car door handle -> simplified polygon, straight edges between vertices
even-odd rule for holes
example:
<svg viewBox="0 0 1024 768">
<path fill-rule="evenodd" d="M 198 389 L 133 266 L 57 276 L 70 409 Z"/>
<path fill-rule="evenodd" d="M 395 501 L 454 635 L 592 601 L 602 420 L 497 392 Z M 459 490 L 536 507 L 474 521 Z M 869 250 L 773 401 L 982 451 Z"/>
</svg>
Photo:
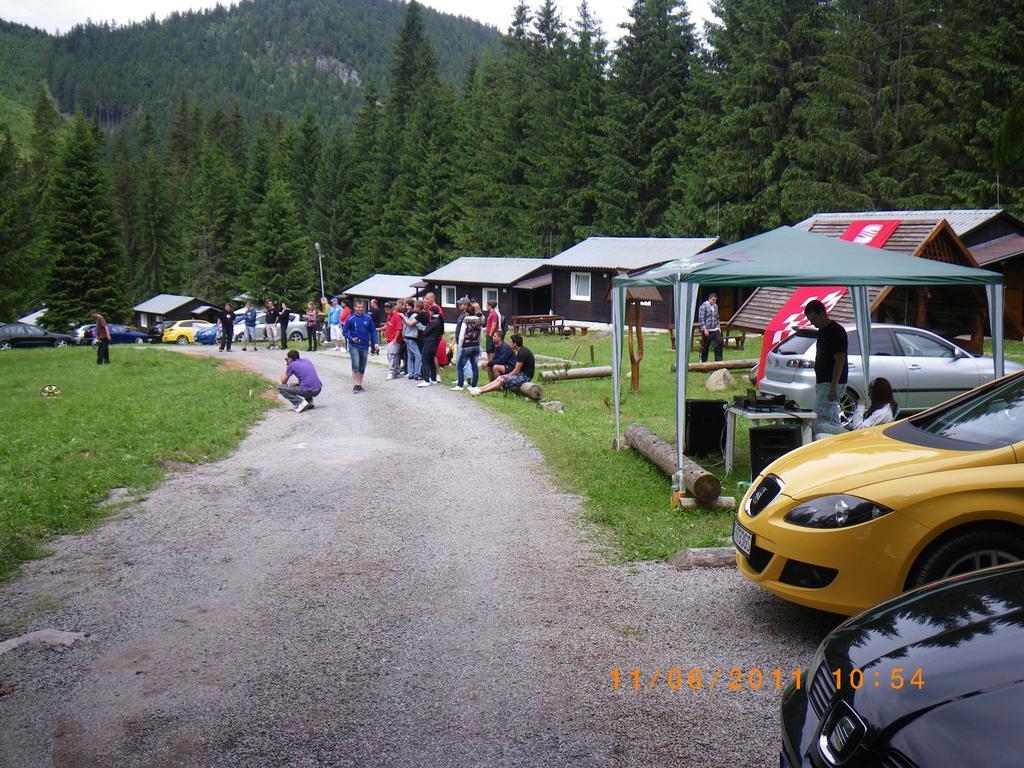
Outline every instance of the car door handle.
<svg viewBox="0 0 1024 768">
<path fill-rule="evenodd" d="M 908 366 L 908 370 L 915 371 L 920 370 L 921 366 L 917 364 L 912 364 Z"/>
</svg>

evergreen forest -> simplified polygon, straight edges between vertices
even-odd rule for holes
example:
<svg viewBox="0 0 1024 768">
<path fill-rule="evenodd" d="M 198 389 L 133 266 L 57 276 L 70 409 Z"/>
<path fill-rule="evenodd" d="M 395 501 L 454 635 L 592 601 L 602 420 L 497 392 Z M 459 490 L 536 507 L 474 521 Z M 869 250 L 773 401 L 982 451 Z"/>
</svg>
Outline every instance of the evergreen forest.
<svg viewBox="0 0 1024 768">
<path fill-rule="evenodd" d="M 357 32 L 325 11 L 327 0 L 285 3 L 257 2 L 115 29 L 94 24 L 47 42 L 61 55 L 39 53 L 48 36 L 8 24 L 0 32 L 49 65 L 44 82 L 28 82 L 35 60 L 4 55 L 0 67 L 22 68 L 0 95 L 0 321 L 48 304 L 47 323 L 54 327 L 81 320 L 93 305 L 119 320 L 131 305 L 158 293 L 192 294 L 217 305 L 242 292 L 302 304 L 319 293 L 315 242 L 321 245 L 328 293 L 377 272 L 423 274 L 461 255 L 548 256 L 592 235 L 713 236 L 730 242 L 822 211 L 1002 207 L 1019 214 L 1024 200 L 1024 4 L 954 0 L 941 4 L 912 0 L 716 0 L 713 21 L 699 35 L 684 4 L 665 0 L 633 0 L 625 33 L 612 45 L 584 1 L 568 23 L 553 0 L 516 7 L 512 26 L 495 41 L 483 26 L 462 25 L 413 3 L 362 1 L 400 14 L 394 36 L 367 22 Z M 261 54 L 258 61 L 218 54 L 220 42 L 233 36 Z M 369 52 L 389 38 L 385 65 Z M 285 5 L 303 22 L 281 27 Z M 160 30 L 167 33 L 159 50 L 145 45 Z M 344 0 L 354 14 L 361 0 Z"/>
</svg>

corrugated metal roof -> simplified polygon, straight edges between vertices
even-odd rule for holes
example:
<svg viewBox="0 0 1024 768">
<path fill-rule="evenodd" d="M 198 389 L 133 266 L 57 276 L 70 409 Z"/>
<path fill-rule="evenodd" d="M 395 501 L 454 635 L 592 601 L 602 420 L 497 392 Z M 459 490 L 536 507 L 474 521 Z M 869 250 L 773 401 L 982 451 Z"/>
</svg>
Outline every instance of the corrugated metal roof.
<svg viewBox="0 0 1024 768">
<path fill-rule="evenodd" d="M 548 260 L 551 266 L 605 269 L 623 269 L 631 271 L 692 256 L 714 246 L 720 241 L 716 238 L 649 238 L 627 237 L 591 237 Z"/>
<path fill-rule="evenodd" d="M 509 285 L 521 279 L 538 268 L 549 265 L 550 260 L 537 258 L 507 257 L 467 257 L 459 258 L 424 276 L 423 280 L 435 283 L 443 281 L 487 285 Z"/>
<path fill-rule="evenodd" d="M 531 290 L 553 284 L 553 276 L 550 271 L 542 274 L 522 280 L 515 284 L 515 288 L 526 290 Z"/>
<path fill-rule="evenodd" d="M 727 323 L 730 327 L 759 332 L 763 332 L 769 323 L 797 289 L 786 287 L 760 287 L 753 293 Z M 839 301 L 830 314 L 831 318 L 841 323 L 853 323 L 855 320 L 851 297 L 848 292 Z M 867 287 L 870 306 L 874 309 L 880 295 L 884 289 L 880 287 Z"/>
<path fill-rule="evenodd" d="M 964 209 L 960 210 L 924 210 L 902 211 L 880 211 L 825 213 L 817 213 L 793 226 L 800 229 L 810 230 L 815 221 L 819 222 L 840 220 L 844 221 L 886 219 L 915 220 L 923 220 L 936 221 L 944 218 L 950 225 L 958 236 L 962 236 L 994 218 L 1004 214 L 1003 209 Z"/>
<path fill-rule="evenodd" d="M 194 297 L 169 294 L 160 294 L 133 307 L 134 311 L 163 315 L 185 304 L 194 300 Z"/>
<path fill-rule="evenodd" d="M 378 298 L 404 298 L 412 296 L 416 293 L 414 284 L 421 280 L 421 277 L 412 275 L 376 274 L 363 281 L 345 289 L 344 293 L 348 295 Z"/>
<path fill-rule="evenodd" d="M 1024 253 L 1024 235 L 1016 234 L 1011 234 L 975 246 L 969 249 L 977 262 L 981 266 L 997 263 Z"/>
</svg>

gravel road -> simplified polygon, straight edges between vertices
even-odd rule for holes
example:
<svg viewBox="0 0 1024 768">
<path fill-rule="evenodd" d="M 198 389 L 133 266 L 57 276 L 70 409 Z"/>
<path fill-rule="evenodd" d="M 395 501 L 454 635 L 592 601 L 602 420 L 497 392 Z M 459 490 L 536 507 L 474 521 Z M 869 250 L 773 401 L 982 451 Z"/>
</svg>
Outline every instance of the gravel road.
<svg viewBox="0 0 1024 768">
<path fill-rule="evenodd" d="M 26 643 L 0 655 L 0 766 L 169 767 L 185 766 L 777 766 L 779 693 L 771 680 L 760 690 L 727 691 L 724 670 L 713 691 L 707 688 L 716 668 L 783 670 L 805 666 L 835 618 L 790 606 L 749 585 L 731 569 L 674 570 L 662 563 L 611 565 L 600 544 L 600 533 L 582 523 L 580 500 L 555 488 L 537 449 L 464 394 L 384 379 L 382 367 L 370 366 L 364 395 L 352 396 L 348 359 L 324 352 L 314 356 L 326 387 L 315 409 L 300 415 L 283 408 L 270 412 L 228 460 L 173 472 L 163 486 L 87 535 L 60 538 L 54 556 L 29 565 L 26 577 L 0 588 L 0 624 L 21 624 L 0 639 L 41 629 L 88 633 L 70 646 Z M 272 377 L 281 374 L 283 353 L 234 353 L 230 357 Z M 669 688 L 668 669 L 704 669 L 704 690 Z M 620 690 L 611 686 L 611 669 L 621 669 Z M 640 689 L 633 689 L 632 669 L 640 669 Z"/>
</svg>

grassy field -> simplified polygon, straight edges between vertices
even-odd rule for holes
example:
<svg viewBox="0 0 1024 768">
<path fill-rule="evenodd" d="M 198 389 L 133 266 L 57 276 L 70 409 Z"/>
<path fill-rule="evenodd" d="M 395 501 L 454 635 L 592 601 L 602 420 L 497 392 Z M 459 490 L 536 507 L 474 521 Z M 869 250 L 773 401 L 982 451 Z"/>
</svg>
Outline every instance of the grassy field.
<svg viewBox="0 0 1024 768">
<path fill-rule="evenodd" d="M 194 463 L 227 456 L 271 402 L 259 396 L 269 384 L 263 378 L 243 373 L 219 370 L 217 360 L 192 358 L 155 349 L 114 346 L 112 366 L 97 367 L 91 348 L 17 350 L 0 353 L 0 423 L 4 424 L 0 460 L 0 578 L 10 574 L 19 562 L 39 555 L 48 536 L 82 529 L 106 512 L 101 504 L 115 487 L 140 492 L 160 482 L 168 462 Z M 57 385 L 63 390 L 60 398 L 46 399 L 39 394 L 45 385 Z"/>
<path fill-rule="evenodd" d="M 545 454 L 551 473 L 564 489 L 584 496 L 587 519 L 609 528 L 616 540 L 622 560 L 665 558 L 683 547 L 719 545 L 731 530 L 731 512 L 672 509 L 670 502 L 670 483 L 666 476 L 632 451 L 613 451 L 614 417 L 605 401 L 612 393 L 610 378 L 545 383 L 545 400 L 562 400 L 566 411 L 561 415 L 533 407 L 522 398 L 492 394 L 479 398 L 488 406 L 505 415 L 514 426 L 530 437 Z M 641 423 L 669 442 L 675 442 L 675 374 L 670 370 L 674 357 L 667 333 L 645 336 L 645 356 L 641 366 L 640 393 L 636 396 L 624 383 L 621 416 L 623 428 L 633 422 Z M 737 431 L 736 464 L 732 475 L 725 477 L 720 456 L 702 460 L 702 465 L 722 479 L 722 496 L 742 496 L 745 489 L 738 484 L 749 479 L 749 439 L 743 421 Z M 729 401 L 749 388 L 745 371 L 733 371 L 737 385 L 729 392 L 709 393 L 704 386 L 707 374 L 689 373 L 688 398 L 719 398 Z M 581 339 L 536 336 L 526 338 L 526 345 L 535 353 L 571 359 Z M 611 356 L 610 337 L 594 342 L 596 365 L 610 365 Z M 726 350 L 726 359 L 759 357 L 760 339 L 753 339 L 743 351 Z M 589 347 L 585 343 L 576 356 L 590 366 Z M 454 371 L 450 366 L 445 375 L 452 378 Z"/>
</svg>

